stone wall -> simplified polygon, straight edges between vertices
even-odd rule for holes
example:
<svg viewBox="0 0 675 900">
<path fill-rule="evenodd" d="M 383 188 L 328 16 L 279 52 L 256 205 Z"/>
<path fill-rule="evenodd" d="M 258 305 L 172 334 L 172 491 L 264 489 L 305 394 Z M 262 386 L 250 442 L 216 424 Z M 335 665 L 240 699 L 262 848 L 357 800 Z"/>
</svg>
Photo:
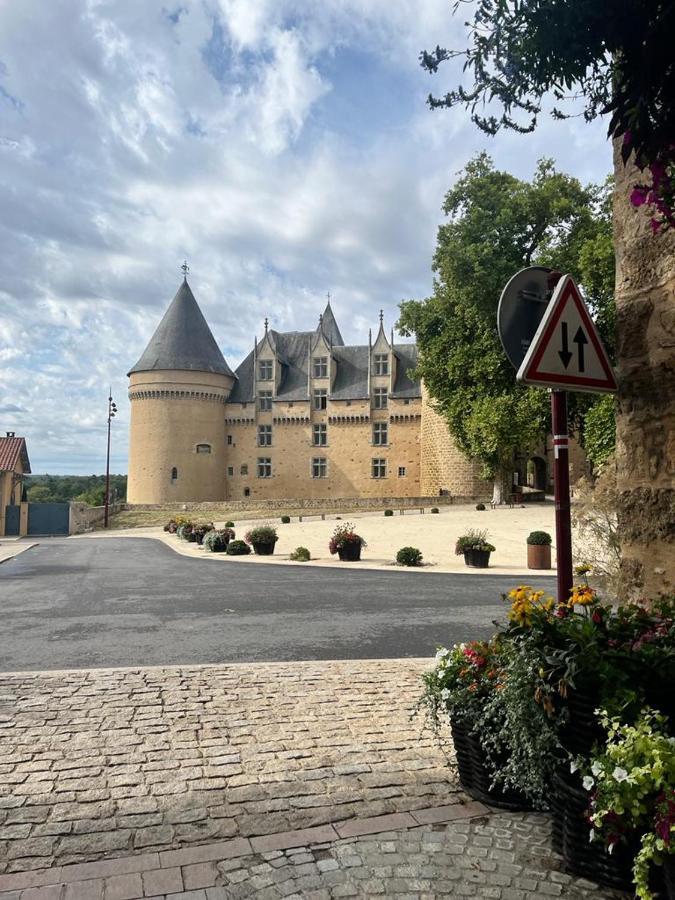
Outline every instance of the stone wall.
<svg viewBox="0 0 675 900">
<path fill-rule="evenodd" d="M 196 512 L 213 513 L 224 511 L 232 514 L 285 511 L 292 510 L 298 513 L 317 514 L 324 512 L 338 512 L 381 510 L 386 508 L 403 509 L 437 507 L 473 501 L 474 497 L 450 496 L 418 496 L 420 497 L 308 498 L 301 499 L 295 498 L 264 500 L 234 500 L 223 502 L 175 503 L 159 504 L 126 504 L 124 509 L 143 510 L 163 509 L 170 513 L 192 513 Z"/>
<path fill-rule="evenodd" d="M 78 534 L 93 530 L 94 526 L 102 524 L 104 520 L 105 512 L 105 506 L 91 507 L 84 503 L 70 501 L 70 515 L 69 534 Z M 110 504 L 109 511 L 110 516 L 121 509 L 123 504 Z"/>
<path fill-rule="evenodd" d="M 629 202 L 631 188 L 643 178 L 634 166 L 623 168 L 618 141 L 614 148 L 616 182 L 614 212 L 615 245 L 617 256 L 616 300 L 617 304 L 617 353 L 619 386 L 617 424 L 617 468 L 619 497 L 619 524 L 622 553 L 623 595 L 642 594 L 649 596 L 675 588 L 675 233 L 652 234 L 647 209 L 634 209 Z"/>
<path fill-rule="evenodd" d="M 470 497 L 490 497 L 492 493 L 492 484 L 481 477 L 479 464 L 468 460 L 456 446 L 445 421 L 433 408 L 425 388 L 423 389 L 421 411 L 421 461 L 420 480 L 421 494 L 429 496 L 439 495 L 441 490 L 448 490 L 454 494 Z"/>
</svg>

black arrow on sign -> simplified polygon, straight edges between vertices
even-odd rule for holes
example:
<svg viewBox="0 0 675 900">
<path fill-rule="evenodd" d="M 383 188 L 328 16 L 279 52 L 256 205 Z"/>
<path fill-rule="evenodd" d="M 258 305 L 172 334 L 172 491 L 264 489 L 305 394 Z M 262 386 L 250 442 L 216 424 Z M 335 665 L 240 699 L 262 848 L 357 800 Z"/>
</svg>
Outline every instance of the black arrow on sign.
<svg viewBox="0 0 675 900">
<path fill-rule="evenodd" d="M 581 326 L 580 325 L 573 339 L 578 348 L 578 364 L 579 372 L 584 372 L 584 345 L 588 343 L 588 340 Z"/>
<path fill-rule="evenodd" d="M 562 330 L 562 351 L 557 351 L 565 368 L 567 368 L 571 359 L 573 354 L 569 351 L 568 342 L 568 323 L 563 321 L 561 324 Z"/>
</svg>

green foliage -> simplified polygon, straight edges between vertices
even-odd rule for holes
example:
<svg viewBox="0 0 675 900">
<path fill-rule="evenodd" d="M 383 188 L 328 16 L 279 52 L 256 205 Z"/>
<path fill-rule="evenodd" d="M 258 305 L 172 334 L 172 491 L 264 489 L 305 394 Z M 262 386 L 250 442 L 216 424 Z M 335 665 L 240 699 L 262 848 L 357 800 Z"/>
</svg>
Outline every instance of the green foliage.
<svg viewBox="0 0 675 900">
<path fill-rule="evenodd" d="M 484 503 L 480 502 L 478 504 L 477 502 L 476 507 L 475 507 L 477 511 L 485 511 L 486 507 Z"/>
<path fill-rule="evenodd" d="M 551 535 L 544 531 L 533 531 L 527 536 L 526 543 L 529 545 L 550 545 L 552 541 Z"/>
<path fill-rule="evenodd" d="M 595 400 L 584 416 L 584 446 L 590 460 L 597 469 L 608 461 L 615 451 L 616 447 L 616 421 L 615 416 L 616 402 L 614 396 L 610 394 L 605 394 Z"/>
<path fill-rule="evenodd" d="M 251 529 L 245 534 L 245 540 L 247 544 L 274 544 L 278 541 L 278 536 L 276 528 L 268 523 Z"/>
<path fill-rule="evenodd" d="M 477 0 L 469 26 L 469 46 L 461 51 L 441 49 L 419 55 L 422 66 L 434 74 L 444 61 L 460 56 L 464 61 L 463 71 L 469 73 L 469 87 L 459 85 L 441 98 L 428 97 L 431 108 L 461 106 L 469 110 L 473 122 L 486 133 L 494 134 L 502 127 L 524 133 L 535 129 L 545 98 L 553 97 L 552 117 L 561 119 L 577 111 L 565 106 L 566 102 L 581 95 L 585 102 L 583 117 L 589 121 L 602 114 L 609 114 L 608 134 L 618 137 L 629 131 L 642 163 L 654 160 L 659 151 L 672 145 L 675 116 L 675 68 L 672 64 L 672 35 L 675 28 L 675 12 L 672 5 L 656 0 L 628 0 L 610 8 L 600 0 L 577 0 L 566 3 L 537 0 L 525 3 Z M 501 106 L 501 115 L 484 114 L 485 104 Z"/>
<path fill-rule="evenodd" d="M 433 514 L 439 514 L 439 508 L 435 507 L 432 507 L 430 511 L 432 515 Z"/>
<path fill-rule="evenodd" d="M 229 521 L 225 522 L 225 527 L 228 528 L 233 528 L 235 527 L 235 523 L 232 521 Z"/>
<path fill-rule="evenodd" d="M 306 548 L 301 546 L 292 551 L 289 558 L 294 561 L 298 561 L 303 562 L 309 561 L 311 558 L 310 551 Z"/>
<path fill-rule="evenodd" d="M 226 551 L 227 555 L 247 555 L 251 553 L 251 549 L 244 540 L 233 540 L 228 545 Z"/>
<path fill-rule="evenodd" d="M 234 533 L 229 529 L 213 530 L 206 533 L 203 539 L 202 544 L 204 548 L 212 552 L 225 552 L 231 539 L 234 537 Z"/>
<path fill-rule="evenodd" d="M 396 560 L 399 565 L 410 567 L 416 567 L 422 564 L 423 557 L 421 551 L 417 548 L 409 546 L 400 549 L 397 553 Z"/>
<path fill-rule="evenodd" d="M 38 474 L 26 476 L 23 481 L 27 490 L 29 502 L 67 502 L 71 500 L 87 503 L 93 506 L 99 506 L 104 504 L 105 487 L 105 475 L 78 476 Z M 110 491 L 111 501 L 122 502 L 126 501 L 127 476 L 110 474 Z"/>
<path fill-rule="evenodd" d="M 487 541 L 488 533 L 486 530 L 477 530 L 471 529 L 457 539 L 455 547 L 455 554 L 460 555 L 470 550 L 494 552 L 496 548 Z"/>
<path fill-rule="evenodd" d="M 284 524 L 289 524 L 291 520 L 290 516 L 286 515 L 282 515 L 284 516 L 281 516 L 281 523 Z"/>
<path fill-rule="evenodd" d="M 389 517 L 393 516 L 394 513 L 392 509 L 385 509 L 384 511 L 384 515 L 385 517 Z"/>
<path fill-rule="evenodd" d="M 607 234 L 606 192 L 593 186 L 584 187 L 575 179 L 557 172 L 550 160 L 541 160 L 531 182 L 521 181 L 507 172 L 496 170 L 489 156 L 483 153 L 471 160 L 453 188 L 447 193 L 443 208 L 448 220 L 439 229 L 433 266 L 436 276 L 433 295 L 423 301 L 403 301 L 398 326 L 402 333 L 416 336 L 420 354 L 417 373 L 423 379 L 439 413 L 445 417 L 460 449 L 469 457 L 482 462 L 483 474 L 507 485 L 514 452 L 533 448 L 549 428 L 550 404 L 546 392 L 516 384 L 514 371 L 499 341 L 496 318 L 497 306 L 503 287 L 517 270 L 533 264 L 547 265 L 579 277 L 581 252 L 583 248 L 588 269 L 595 277 L 594 295 L 599 308 L 613 303 L 603 292 L 602 267 L 592 249 Z M 571 419 L 579 418 L 572 407 Z"/>
</svg>

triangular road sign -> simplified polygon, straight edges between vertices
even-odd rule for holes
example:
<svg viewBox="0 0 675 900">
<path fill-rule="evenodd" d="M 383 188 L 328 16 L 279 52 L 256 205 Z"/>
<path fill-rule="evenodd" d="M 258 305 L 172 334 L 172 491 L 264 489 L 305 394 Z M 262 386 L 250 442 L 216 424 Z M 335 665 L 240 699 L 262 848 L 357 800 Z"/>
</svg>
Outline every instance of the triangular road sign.
<svg viewBox="0 0 675 900">
<path fill-rule="evenodd" d="M 605 349 L 583 299 L 572 277 L 566 274 L 560 279 L 516 377 L 519 382 L 538 386 L 592 392 L 613 392 L 617 390 L 617 383 Z"/>
</svg>

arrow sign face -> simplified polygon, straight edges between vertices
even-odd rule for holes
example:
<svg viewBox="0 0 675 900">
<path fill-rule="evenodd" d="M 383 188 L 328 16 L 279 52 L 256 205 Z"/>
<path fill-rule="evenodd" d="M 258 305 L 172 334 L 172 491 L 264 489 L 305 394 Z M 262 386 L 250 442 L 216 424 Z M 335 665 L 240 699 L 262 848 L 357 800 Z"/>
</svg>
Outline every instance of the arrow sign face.
<svg viewBox="0 0 675 900">
<path fill-rule="evenodd" d="M 517 375 L 518 382 L 540 386 L 591 392 L 613 392 L 617 390 L 617 383 L 605 349 L 587 308 L 572 277 L 567 275 L 560 279 Z"/>
</svg>

